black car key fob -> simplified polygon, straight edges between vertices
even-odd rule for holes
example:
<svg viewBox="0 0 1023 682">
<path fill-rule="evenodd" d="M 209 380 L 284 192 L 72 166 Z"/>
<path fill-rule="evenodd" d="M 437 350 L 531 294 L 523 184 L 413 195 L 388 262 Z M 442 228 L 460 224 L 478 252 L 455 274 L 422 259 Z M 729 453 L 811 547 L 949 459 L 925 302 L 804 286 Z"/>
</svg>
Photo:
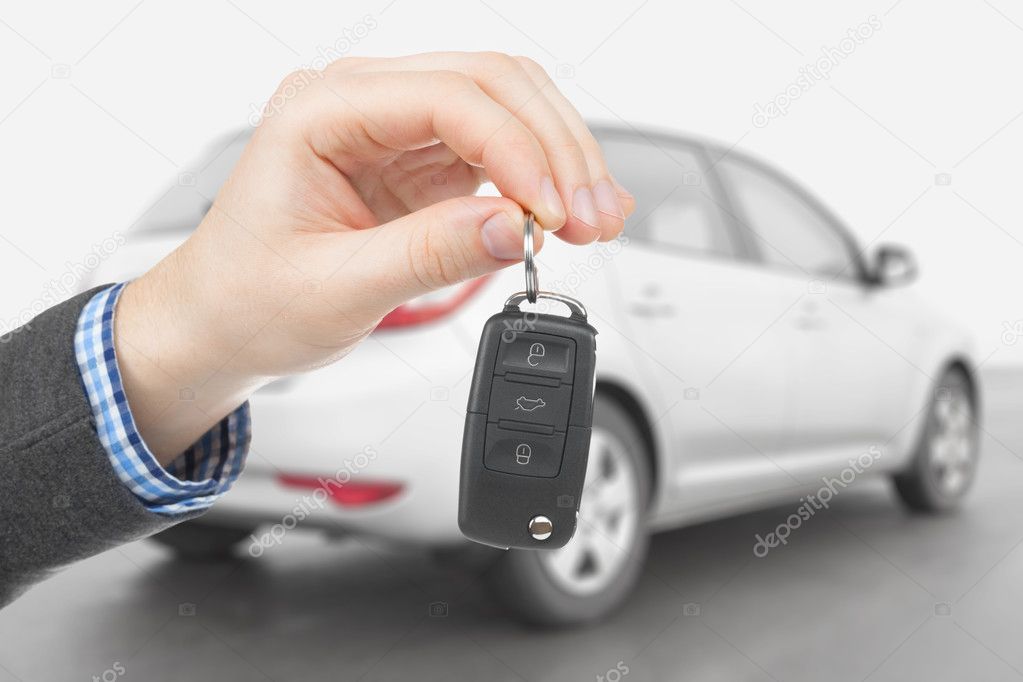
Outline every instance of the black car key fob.
<svg viewBox="0 0 1023 682">
<path fill-rule="evenodd" d="M 526 292 L 509 297 L 502 312 L 489 318 L 482 333 L 466 415 L 462 451 L 458 523 L 463 534 L 474 541 L 503 548 L 556 548 L 564 546 L 573 536 L 585 476 L 591 430 L 595 368 L 595 329 L 587 323 L 585 308 L 572 298 L 541 291 L 538 298 L 556 300 L 570 307 L 570 317 L 521 311 L 518 306 L 529 297 Z"/>
</svg>

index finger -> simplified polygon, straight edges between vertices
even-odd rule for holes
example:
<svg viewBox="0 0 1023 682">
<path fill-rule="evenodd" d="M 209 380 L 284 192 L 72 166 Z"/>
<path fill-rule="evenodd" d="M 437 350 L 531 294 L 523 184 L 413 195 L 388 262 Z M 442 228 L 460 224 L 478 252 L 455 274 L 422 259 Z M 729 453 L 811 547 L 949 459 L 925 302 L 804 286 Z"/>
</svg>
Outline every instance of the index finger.
<svg viewBox="0 0 1023 682">
<path fill-rule="evenodd" d="M 566 222 L 566 213 L 542 147 L 531 131 L 509 111 L 484 93 L 472 79 L 455 71 L 341 73 L 332 78 L 329 69 L 322 88 L 310 88 L 315 94 L 309 111 L 298 114 L 307 139 L 317 154 L 331 161 L 340 171 L 354 170 L 363 160 L 378 159 L 383 163 L 397 151 L 413 150 L 441 141 L 467 163 L 484 168 L 489 178 L 501 193 L 535 214 L 539 223 L 547 229 L 556 229 Z"/>
</svg>

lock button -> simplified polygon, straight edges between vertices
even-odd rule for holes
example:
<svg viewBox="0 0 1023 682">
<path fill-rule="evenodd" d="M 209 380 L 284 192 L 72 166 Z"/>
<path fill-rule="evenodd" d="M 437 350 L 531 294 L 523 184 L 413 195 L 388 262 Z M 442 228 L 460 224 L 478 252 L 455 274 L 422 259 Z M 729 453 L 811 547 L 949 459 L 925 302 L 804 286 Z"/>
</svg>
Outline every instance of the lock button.
<svg viewBox="0 0 1023 682">
<path fill-rule="evenodd" d="M 573 382 L 575 343 L 572 339 L 545 334 L 518 332 L 512 341 L 502 340 L 498 356 L 498 372 L 509 371 L 556 377 L 567 383 Z"/>
<path fill-rule="evenodd" d="M 560 470 L 565 438 L 564 433 L 555 433 L 550 435 L 529 433 L 501 428 L 494 424 L 489 424 L 487 428 L 484 465 L 489 469 L 506 473 L 529 476 L 554 478 Z"/>
</svg>

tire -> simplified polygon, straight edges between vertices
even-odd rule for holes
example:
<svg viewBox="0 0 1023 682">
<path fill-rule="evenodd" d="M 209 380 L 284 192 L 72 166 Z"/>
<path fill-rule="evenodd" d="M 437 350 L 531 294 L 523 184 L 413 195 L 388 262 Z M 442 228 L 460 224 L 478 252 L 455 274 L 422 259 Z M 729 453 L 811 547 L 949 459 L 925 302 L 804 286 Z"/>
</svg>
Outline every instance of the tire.
<svg viewBox="0 0 1023 682">
<path fill-rule="evenodd" d="M 206 560 L 231 558 L 234 548 L 244 540 L 248 539 L 256 528 L 220 525 L 198 520 L 184 522 L 171 527 L 151 537 L 151 540 L 170 548 L 179 557 L 192 560 Z"/>
<path fill-rule="evenodd" d="M 635 423 L 613 400 L 597 395 L 594 406 L 594 422 L 585 485 L 580 504 L 579 523 L 574 537 L 565 547 L 557 550 L 513 550 L 503 553 L 486 575 L 491 591 L 510 613 L 526 623 L 545 626 L 570 626 L 600 619 L 618 607 L 633 590 L 645 561 L 649 540 L 646 519 L 651 483 L 649 455 Z"/>
<path fill-rule="evenodd" d="M 931 399 L 924 430 L 912 461 L 906 469 L 893 477 L 896 490 L 903 503 L 913 511 L 928 513 L 946 512 L 958 507 L 974 481 L 979 455 L 979 434 L 977 407 L 978 403 L 971 384 L 964 371 L 958 368 L 952 368 L 945 371 Z"/>
</svg>

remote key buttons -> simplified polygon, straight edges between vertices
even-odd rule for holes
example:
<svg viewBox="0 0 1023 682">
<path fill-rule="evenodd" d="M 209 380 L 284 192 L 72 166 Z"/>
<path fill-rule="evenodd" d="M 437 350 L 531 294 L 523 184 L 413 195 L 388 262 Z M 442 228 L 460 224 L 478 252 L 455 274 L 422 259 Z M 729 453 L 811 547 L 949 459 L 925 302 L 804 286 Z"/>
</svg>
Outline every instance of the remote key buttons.
<svg viewBox="0 0 1023 682">
<path fill-rule="evenodd" d="M 519 372 L 558 375 L 568 382 L 573 381 L 575 342 L 571 339 L 538 334 L 518 333 L 512 341 L 502 343 L 498 354 L 498 371 L 512 370 Z"/>
<path fill-rule="evenodd" d="M 510 381 L 506 378 L 495 377 L 492 388 L 489 407 L 489 420 L 493 422 L 505 420 L 550 426 L 559 431 L 565 431 L 571 406 L 572 385 L 551 386 L 515 381 Z"/>
<path fill-rule="evenodd" d="M 491 424 L 487 426 L 484 464 L 488 469 L 517 475 L 554 478 L 560 470 L 565 438 L 563 433 L 545 435 L 509 430 Z"/>
</svg>

